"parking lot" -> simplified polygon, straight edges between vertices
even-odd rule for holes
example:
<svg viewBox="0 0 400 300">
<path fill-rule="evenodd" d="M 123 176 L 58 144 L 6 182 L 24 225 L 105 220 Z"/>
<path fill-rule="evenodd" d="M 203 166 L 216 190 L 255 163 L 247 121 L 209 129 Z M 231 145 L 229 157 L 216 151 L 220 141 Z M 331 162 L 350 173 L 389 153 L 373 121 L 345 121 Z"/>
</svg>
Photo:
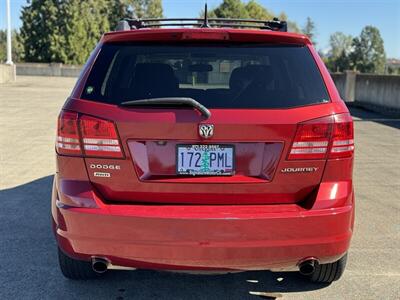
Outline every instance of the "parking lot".
<svg viewBox="0 0 400 300">
<path fill-rule="evenodd" d="M 309 283 L 295 273 L 249 272 L 221 275 L 195 275 L 148 271 L 143 270 L 130 272 L 123 271 L 111 272 L 103 279 L 84 282 L 69 281 L 62 277 L 57 264 L 56 247 L 50 227 L 50 192 L 55 165 L 54 154 L 54 141 L 57 114 L 75 82 L 74 78 L 40 77 L 19 77 L 15 84 L 0 85 L 0 255 L 0 299 L 228 299 L 261 299 L 249 292 L 263 292 L 275 297 L 286 299 L 400 299 L 400 120 L 359 109 L 351 109 L 355 119 L 356 139 L 355 187 L 356 191 L 356 224 L 346 271 L 341 280 L 330 285 L 317 285 Z"/>
</svg>

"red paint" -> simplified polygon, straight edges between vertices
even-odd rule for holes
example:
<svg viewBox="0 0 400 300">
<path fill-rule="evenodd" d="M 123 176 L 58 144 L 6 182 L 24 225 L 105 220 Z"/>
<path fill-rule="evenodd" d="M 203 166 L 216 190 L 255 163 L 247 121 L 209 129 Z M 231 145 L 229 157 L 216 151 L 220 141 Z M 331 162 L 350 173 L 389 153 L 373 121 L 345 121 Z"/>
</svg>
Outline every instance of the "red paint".
<svg viewBox="0 0 400 300">
<path fill-rule="evenodd" d="M 75 152 L 58 150 L 52 204 L 54 228 L 59 245 L 69 256 L 88 261 L 94 255 L 106 257 L 115 265 L 154 269 L 213 270 L 292 269 L 305 257 L 315 257 L 323 263 L 335 261 L 347 251 L 353 230 L 354 214 L 354 199 L 352 179 L 353 151 L 344 152 L 344 155 L 330 154 L 335 142 L 352 139 L 352 120 L 323 63 L 307 38 L 299 34 L 253 30 L 216 29 L 145 29 L 133 31 L 108 33 L 104 36 L 87 63 L 77 84 L 63 109 L 67 120 L 75 120 L 76 124 L 58 132 L 59 136 L 79 138 L 80 151 Z M 286 109 L 211 109 L 212 117 L 206 121 L 197 111 L 190 109 L 161 109 L 129 108 L 79 99 L 89 72 L 101 48 L 102 43 L 128 41 L 186 41 L 191 39 L 201 41 L 259 42 L 279 44 L 302 44 L 309 48 L 325 83 L 330 99 L 329 103 Z M 175 174 L 175 146 L 180 143 L 229 143 L 236 147 L 236 174 L 231 177 L 180 177 Z M 325 155 L 288 157 L 295 142 L 309 141 L 309 132 L 316 141 L 327 141 L 327 151 Z M 105 157 L 103 152 L 84 152 L 84 137 L 117 140 L 121 151 L 113 157 Z M 214 136 L 208 140 L 199 139 L 198 130 L 199 123 L 215 124 Z M 291 173 L 282 169 L 315 168 L 312 172 Z M 98 129 L 85 129 L 85 119 Z M 94 172 L 108 173 L 111 177 L 96 177 Z"/>
</svg>

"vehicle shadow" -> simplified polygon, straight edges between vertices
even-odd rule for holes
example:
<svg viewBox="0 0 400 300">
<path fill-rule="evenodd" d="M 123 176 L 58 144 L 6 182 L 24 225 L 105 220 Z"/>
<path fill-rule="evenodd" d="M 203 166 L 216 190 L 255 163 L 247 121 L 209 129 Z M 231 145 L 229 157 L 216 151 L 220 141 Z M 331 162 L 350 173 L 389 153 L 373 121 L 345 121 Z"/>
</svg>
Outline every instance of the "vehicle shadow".
<svg viewBox="0 0 400 300">
<path fill-rule="evenodd" d="M 16 187 L 0 191 L 0 251 L 3 255 L 0 268 L 0 299 L 112 299 L 253 299 L 259 298 L 249 292 L 258 292 L 265 293 L 263 299 L 274 299 L 285 293 L 308 291 L 324 288 L 327 284 L 312 284 L 295 272 L 275 273 L 264 271 L 235 273 L 222 275 L 195 275 L 144 270 L 130 271 L 112 271 L 101 279 L 89 281 L 73 281 L 65 279 L 61 274 L 58 268 L 56 246 L 50 226 L 50 200 L 52 180 L 53 176 L 48 176 Z"/>
<path fill-rule="evenodd" d="M 351 107 L 348 107 L 350 112 L 352 116 L 358 118 L 358 119 L 353 120 L 356 122 L 360 122 L 371 121 L 398 129 L 400 129 L 400 118 L 393 115 L 385 115 L 380 113 L 365 109 L 357 107 L 349 106 Z"/>
</svg>

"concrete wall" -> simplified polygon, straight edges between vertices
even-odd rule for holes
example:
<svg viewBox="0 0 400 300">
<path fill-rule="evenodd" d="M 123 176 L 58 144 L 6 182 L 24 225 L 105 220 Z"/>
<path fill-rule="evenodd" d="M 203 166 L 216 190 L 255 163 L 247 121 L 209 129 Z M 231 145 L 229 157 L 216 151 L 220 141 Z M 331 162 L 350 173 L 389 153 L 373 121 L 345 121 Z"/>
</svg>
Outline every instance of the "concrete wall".
<svg viewBox="0 0 400 300">
<path fill-rule="evenodd" d="M 385 75 L 365 74 L 361 74 L 351 71 L 347 71 L 344 73 L 337 73 L 331 74 L 337 88 L 342 98 L 347 102 L 353 102 L 357 105 L 369 106 L 371 108 L 380 108 L 400 112 L 400 76 L 396 75 Z"/>
<path fill-rule="evenodd" d="M 331 73 L 332 78 L 334 81 L 340 95 L 342 99 L 345 99 L 345 92 L 346 74 L 344 73 Z"/>
<path fill-rule="evenodd" d="M 80 73 L 82 66 L 75 66 L 65 65 L 58 63 L 45 64 L 41 63 L 20 63 L 16 65 L 16 71 L 17 75 L 28 76 L 53 76 L 74 77 L 78 77 Z"/>
<path fill-rule="evenodd" d="M 367 104 L 388 107 L 386 108 L 400 110 L 400 76 L 392 75 L 379 75 L 361 74 L 357 74 L 356 83 L 355 93 L 355 97 L 356 101 Z"/>
<path fill-rule="evenodd" d="M 0 84 L 2 83 L 6 83 L 15 81 L 16 79 L 16 70 L 15 65 L 12 65 L 0 64 Z"/>
</svg>

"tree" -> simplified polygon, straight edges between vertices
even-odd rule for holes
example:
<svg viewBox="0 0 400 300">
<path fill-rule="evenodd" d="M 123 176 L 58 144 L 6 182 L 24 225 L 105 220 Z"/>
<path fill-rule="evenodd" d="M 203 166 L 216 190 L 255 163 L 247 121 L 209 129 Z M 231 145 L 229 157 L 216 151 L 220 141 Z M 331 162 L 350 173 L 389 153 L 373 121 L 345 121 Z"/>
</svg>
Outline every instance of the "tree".
<svg viewBox="0 0 400 300">
<path fill-rule="evenodd" d="M 330 46 L 329 56 L 326 62 L 328 68 L 333 72 L 338 71 L 343 71 L 349 69 L 350 67 L 349 53 L 351 52 L 352 48 L 352 41 L 353 39 L 351 35 L 346 35 L 341 32 L 336 32 L 331 35 L 329 40 Z"/>
<path fill-rule="evenodd" d="M 117 25 L 120 20 L 126 18 L 131 18 L 133 17 L 132 12 L 129 5 L 130 0 L 109 0 L 108 3 L 109 8 L 108 19 L 109 24 L 111 29 L 114 29 Z"/>
<path fill-rule="evenodd" d="M 17 30 L 12 30 L 11 35 L 12 33 L 12 58 L 13 62 L 21 62 L 23 59 L 24 55 L 23 50 L 23 46 L 20 40 L 20 34 Z M 0 30 L 0 63 L 6 62 L 7 34 L 5 30 Z"/>
<path fill-rule="evenodd" d="M 109 5 L 109 22 L 111 29 L 114 29 L 120 20 L 126 18 L 163 18 L 163 13 L 162 4 L 161 0 L 108 0 Z"/>
<path fill-rule="evenodd" d="M 240 0 L 224 0 L 219 6 L 213 9 L 208 12 L 208 17 L 213 18 L 250 18 L 264 20 L 272 20 L 275 16 L 275 14 L 264 7 L 255 0 L 251 0 L 246 4 Z M 300 30 L 295 22 L 288 21 L 286 14 L 282 12 L 278 15 L 278 19 L 287 21 L 288 25 L 288 30 L 294 32 L 300 32 Z M 202 17 L 205 15 L 203 10 L 200 15 Z"/>
<path fill-rule="evenodd" d="M 62 27 L 65 40 L 62 51 L 62 62 L 69 64 L 84 64 L 93 49 L 97 43 L 102 34 L 110 30 L 107 11 L 107 0 L 88 0 L 84 1 L 78 0 L 70 0 L 65 2 L 64 6 L 62 8 L 62 14 L 64 17 L 65 23 Z"/>
<path fill-rule="evenodd" d="M 371 26 L 367 26 L 363 28 L 363 29 L 359 37 L 354 38 L 352 43 L 353 49 L 349 56 L 350 61 L 353 68 L 361 72 L 366 73 L 383 73 L 385 68 L 386 56 L 384 48 L 384 44 L 379 31 L 376 27 Z"/>
<path fill-rule="evenodd" d="M 351 50 L 353 37 L 351 35 L 347 35 L 341 32 L 336 32 L 331 35 L 329 40 L 331 56 L 336 57 L 338 57 L 343 53 L 347 55 L 349 54 Z"/>
<path fill-rule="evenodd" d="M 390 66 L 388 67 L 387 68 L 387 74 L 392 75 L 400 75 L 400 68 L 395 68 Z"/>
<path fill-rule="evenodd" d="M 226 18 L 248 18 L 250 17 L 245 5 L 241 0 L 224 0 L 218 7 L 210 11 L 209 16 L 209 17 Z"/>
<path fill-rule="evenodd" d="M 22 10 L 22 18 L 21 38 L 24 47 L 26 60 L 33 62 L 59 62 L 71 64 L 83 64 L 95 46 L 102 34 L 110 30 L 110 23 L 114 27 L 121 18 L 128 17 L 137 17 L 141 18 L 150 17 L 162 17 L 162 9 L 161 0 L 88 0 L 84 1 L 78 0 L 29 0 L 27 5 Z"/>
<path fill-rule="evenodd" d="M 265 20 L 269 20 L 273 19 L 274 15 L 264 7 L 258 3 L 254 0 L 250 0 L 245 6 L 245 10 L 246 9 L 248 13 L 250 18 L 254 19 Z"/>
<path fill-rule="evenodd" d="M 114 29 L 117 25 L 119 21 L 125 18 L 163 18 L 163 12 L 161 0 L 108 0 L 108 21 L 110 24 L 111 29 Z"/>
<path fill-rule="evenodd" d="M 0 30 L 0 63 L 3 63 L 6 59 L 6 31 Z"/>
<path fill-rule="evenodd" d="M 60 52 L 65 42 L 64 36 L 60 31 L 63 17 L 59 15 L 61 1 L 53 0 L 30 0 L 25 7 L 22 8 L 22 17 L 21 38 L 24 46 L 25 60 L 32 62 L 43 62 L 62 61 L 62 53 Z"/>
<path fill-rule="evenodd" d="M 301 33 L 301 31 L 296 22 L 290 21 L 287 16 L 284 12 L 282 12 L 278 15 L 278 19 L 281 20 L 287 21 L 288 31 L 290 32 Z"/>
<path fill-rule="evenodd" d="M 22 10 L 22 18 L 21 38 L 23 42 L 25 53 L 25 60 L 32 62 L 58 62 L 74 64 L 81 64 L 85 62 L 88 56 L 98 41 L 102 33 L 109 31 L 109 27 L 107 7 L 108 0 L 89 0 L 85 1 L 73 0 L 31 0 Z"/>
<path fill-rule="evenodd" d="M 316 33 L 315 24 L 310 17 L 307 17 L 306 23 L 302 30 L 304 34 L 308 36 L 314 45 L 316 45 Z"/>
<path fill-rule="evenodd" d="M 134 1 L 129 1 L 130 3 L 130 8 L 132 11 L 134 17 L 137 18 L 160 18 L 163 16 L 163 12 L 161 0 L 132 0 Z"/>
</svg>

